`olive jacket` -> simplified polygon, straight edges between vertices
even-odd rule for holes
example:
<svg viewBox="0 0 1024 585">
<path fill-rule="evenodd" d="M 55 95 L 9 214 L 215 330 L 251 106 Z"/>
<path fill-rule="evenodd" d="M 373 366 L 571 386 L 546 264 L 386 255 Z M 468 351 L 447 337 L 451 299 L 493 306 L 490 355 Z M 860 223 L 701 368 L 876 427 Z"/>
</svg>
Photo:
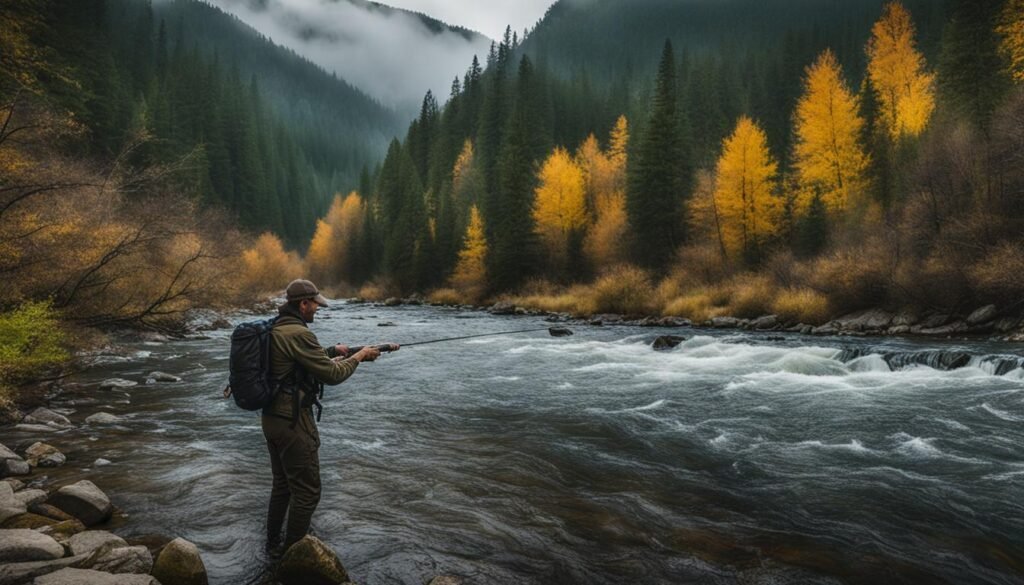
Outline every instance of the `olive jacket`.
<svg viewBox="0 0 1024 585">
<path fill-rule="evenodd" d="M 298 363 L 314 380 L 327 385 L 338 385 L 352 375 L 358 367 L 358 361 L 351 358 L 344 359 L 337 355 L 334 347 L 321 347 L 316 336 L 309 328 L 298 312 L 285 304 L 279 311 L 279 316 L 271 333 L 270 359 L 272 379 L 279 380 L 289 378 Z M 290 393 L 278 392 L 270 405 L 263 409 L 263 415 L 293 419 L 293 397 Z M 311 408 L 303 408 L 298 425 L 316 435 Z M 301 389 L 300 399 L 304 399 L 303 404 L 308 404 L 305 394 L 313 389 Z"/>
</svg>

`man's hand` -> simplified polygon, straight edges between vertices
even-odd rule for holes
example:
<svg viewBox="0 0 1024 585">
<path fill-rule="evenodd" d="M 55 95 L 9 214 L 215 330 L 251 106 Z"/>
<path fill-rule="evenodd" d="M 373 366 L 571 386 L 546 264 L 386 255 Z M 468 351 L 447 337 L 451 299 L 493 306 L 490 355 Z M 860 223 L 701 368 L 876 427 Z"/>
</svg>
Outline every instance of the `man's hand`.
<svg viewBox="0 0 1024 585">
<path fill-rule="evenodd" d="M 373 361 L 380 356 L 380 351 L 376 347 L 370 346 L 365 346 L 360 351 L 351 356 L 360 362 L 365 361 Z"/>
<path fill-rule="evenodd" d="M 400 350 L 400 345 L 395 343 L 384 343 L 377 345 L 384 351 L 392 352 Z"/>
<path fill-rule="evenodd" d="M 341 344 L 336 344 L 334 347 L 336 352 L 336 356 L 348 357 L 349 353 L 349 349 L 347 345 Z"/>
</svg>

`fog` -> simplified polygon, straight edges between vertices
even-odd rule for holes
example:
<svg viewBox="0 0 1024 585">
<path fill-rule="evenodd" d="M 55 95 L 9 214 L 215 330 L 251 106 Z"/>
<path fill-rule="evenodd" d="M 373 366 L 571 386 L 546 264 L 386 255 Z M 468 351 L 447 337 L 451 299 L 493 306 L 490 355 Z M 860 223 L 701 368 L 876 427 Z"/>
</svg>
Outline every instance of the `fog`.
<svg viewBox="0 0 1024 585">
<path fill-rule="evenodd" d="M 336 74 L 384 104 L 410 114 L 417 111 L 427 89 L 432 89 L 441 104 L 447 99 L 453 77 L 464 75 L 475 54 L 484 63 L 491 40 L 480 34 L 447 31 L 434 33 L 415 15 L 355 0 L 207 0 L 233 14 L 277 43 L 291 49 L 327 70 Z"/>
</svg>

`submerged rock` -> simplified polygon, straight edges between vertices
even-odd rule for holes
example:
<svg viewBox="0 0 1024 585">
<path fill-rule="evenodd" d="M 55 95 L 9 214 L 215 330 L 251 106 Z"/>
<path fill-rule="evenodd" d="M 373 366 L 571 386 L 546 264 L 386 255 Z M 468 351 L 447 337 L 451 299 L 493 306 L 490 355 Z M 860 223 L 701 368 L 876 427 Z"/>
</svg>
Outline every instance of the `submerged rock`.
<svg viewBox="0 0 1024 585">
<path fill-rule="evenodd" d="M 36 442 L 26 449 L 25 453 L 27 461 L 31 467 L 57 467 L 63 465 L 66 461 L 66 456 L 53 446 L 40 442 Z"/>
<path fill-rule="evenodd" d="M 287 549 L 276 571 L 276 578 L 285 585 L 338 585 L 349 580 L 347 572 L 333 550 L 317 538 L 308 535 Z"/>
<path fill-rule="evenodd" d="M 64 548 L 51 537 L 30 529 L 0 529 L 0 563 L 48 560 L 64 557 Z"/>
<path fill-rule="evenodd" d="M 555 337 L 559 337 L 572 336 L 574 333 L 570 329 L 562 327 L 550 327 L 548 330 L 551 336 Z"/>
<path fill-rule="evenodd" d="M 181 382 L 182 378 L 174 375 L 159 371 L 153 371 L 147 377 L 158 382 Z"/>
<path fill-rule="evenodd" d="M 160 581 L 149 575 L 127 574 L 116 575 L 89 569 L 66 568 L 35 579 L 32 585 L 161 585 Z"/>
<path fill-rule="evenodd" d="M 686 339 L 685 337 L 672 335 L 664 335 L 656 338 L 652 344 L 652 348 L 656 350 L 667 350 L 676 347 Z"/>
<path fill-rule="evenodd" d="M 22 422 L 28 424 L 46 424 L 50 423 L 64 427 L 69 427 L 73 426 L 70 420 L 66 417 L 47 408 L 39 407 L 24 417 Z"/>
<path fill-rule="evenodd" d="M 120 378 L 112 378 L 102 381 L 99 385 L 99 389 L 118 389 L 129 388 L 137 386 L 138 382 L 133 381 Z"/>
<path fill-rule="evenodd" d="M 121 422 L 121 418 L 112 414 L 104 412 L 98 412 L 86 418 L 85 422 L 89 424 L 115 424 Z"/>
<path fill-rule="evenodd" d="M 182 538 L 177 538 L 165 546 L 157 558 L 152 570 L 152 575 L 162 583 L 182 585 L 209 585 L 206 570 L 198 550 L 194 544 Z"/>
<path fill-rule="evenodd" d="M 77 483 L 62 487 L 57 492 L 50 496 L 49 503 L 80 520 L 87 526 L 91 526 L 107 520 L 111 516 L 113 508 L 107 495 L 89 480 L 82 480 Z"/>
<path fill-rule="evenodd" d="M 15 425 L 14 429 L 19 431 L 33 433 L 51 433 L 60 430 L 60 428 L 46 424 L 25 424 L 23 423 Z"/>
</svg>

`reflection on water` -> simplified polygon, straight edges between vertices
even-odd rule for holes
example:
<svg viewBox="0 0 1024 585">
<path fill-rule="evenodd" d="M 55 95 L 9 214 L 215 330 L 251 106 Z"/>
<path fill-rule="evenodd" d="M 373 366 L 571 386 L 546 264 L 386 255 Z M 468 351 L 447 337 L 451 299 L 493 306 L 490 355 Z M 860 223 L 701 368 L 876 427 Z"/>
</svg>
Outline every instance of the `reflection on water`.
<svg viewBox="0 0 1024 585">
<path fill-rule="evenodd" d="M 479 583 L 1020 583 L 1024 577 L 1024 375 L 1016 346 L 985 343 L 963 346 L 901 342 L 793 337 L 771 342 L 749 334 L 678 330 L 690 339 L 670 352 L 651 351 L 652 329 L 577 327 L 571 339 L 525 334 L 407 348 L 360 367 L 353 379 L 327 391 L 321 433 L 324 494 L 314 522 L 315 533 L 337 549 L 353 577 L 362 584 L 422 583 L 438 573 L 457 573 Z M 228 331 L 208 339 L 133 346 L 127 360 L 105 359 L 77 381 L 89 383 L 115 376 L 142 382 L 153 369 L 180 375 L 183 383 L 142 384 L 124 391 L 88 391 L 62 396 L 74 422 L 103 409 L 123 417 L 116 425 L 88 425 L 48 438 L 68 454 L 69 464 L 51 477 L 90 477 L 132 516 L 122 532 L 182 535 L 200 546 L 213 583 L 240 583 L 260 572 L 264 513 L 271 475 L 257 417 L 222 400 Z M 323 343 L 408 342 L 545 325 L 535 318 L 510 318 L 432 308 L 341 306 L 313 325 Z M 10 445 L 28 437 L 4 428 L 0 440 Z M 114 462 L 91 470 L 98 456 Z"/>
</svg>

